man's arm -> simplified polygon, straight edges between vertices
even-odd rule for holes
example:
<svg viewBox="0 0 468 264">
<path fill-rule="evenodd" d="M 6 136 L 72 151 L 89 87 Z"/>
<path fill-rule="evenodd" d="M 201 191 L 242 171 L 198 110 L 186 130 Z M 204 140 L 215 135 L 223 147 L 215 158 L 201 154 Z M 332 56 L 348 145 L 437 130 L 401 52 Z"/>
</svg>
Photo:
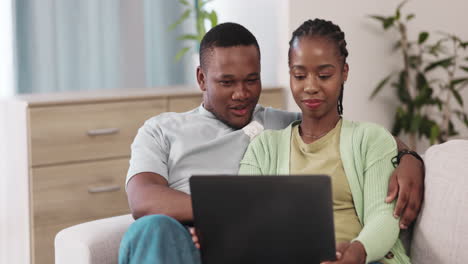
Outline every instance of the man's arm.
<svg viewBox="0 0 468 264">
<path fill-rule="evenodd" d="M 183 223 L 188 223 L 193 222 L 191 199 L 190 195 L 170 188 L 166 179 L 158 174 L 149 172 L 143 172 L 135 175 L 130 179 L 127 185 L 127 194 L 131 211 L 134 218 L 137 219 L 146 215 L 159 214 L 163 214 L 171 217 Z"/>
<path fill-rule="evenodd" d="M 385 202 L 389 203 L 393 201 L 398 197 L 394 212 L 395 217 L 400 217 L 400 228 L 405 229 L 416 219 L 420 211 L 423 198 L 424 188 L 424 164 L 412 155 L 404 155 L 401 159 L 399 164 L 390 178 L 387 197 Z M 409 149 L 402 141 L 395 137 L 395 140 L 399 151 Z"/>
</svg>

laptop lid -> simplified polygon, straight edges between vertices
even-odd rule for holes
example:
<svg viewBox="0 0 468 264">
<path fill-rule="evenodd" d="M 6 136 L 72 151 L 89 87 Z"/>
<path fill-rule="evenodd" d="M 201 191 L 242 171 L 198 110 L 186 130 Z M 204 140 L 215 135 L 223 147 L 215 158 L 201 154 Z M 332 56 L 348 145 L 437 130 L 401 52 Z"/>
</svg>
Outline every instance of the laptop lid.
<svg viewBox="0 0 468 264">
<path fill-rule="evenodd" d="M 197 230 L 200 242 L 202 259 L 202 264 L 257 263 L 281 264 L 286 263 L 319 263 L 325 260 L 335 260 L 335 245 L 331 185 L 330 177 L 325 175 L 277 176 L 247 176 L 227 175 L 207 176 L 199 175 L 190 178 L 190 184 L 194 217 L 194 224 Z"/>
</svg>

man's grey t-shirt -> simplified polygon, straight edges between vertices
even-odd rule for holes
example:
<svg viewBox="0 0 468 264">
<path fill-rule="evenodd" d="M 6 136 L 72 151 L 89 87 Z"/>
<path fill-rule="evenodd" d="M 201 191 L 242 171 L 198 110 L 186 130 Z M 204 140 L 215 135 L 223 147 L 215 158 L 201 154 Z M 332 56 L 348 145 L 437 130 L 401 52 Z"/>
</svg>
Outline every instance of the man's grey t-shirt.
<svg viewBox="0 0 468 264">
<path fill-rule="evenodd" d="M 167 180 L 171 188 L 190 194 L 189 179 L 192 175 L 201 174 L 237 174 L 240 162 L 250 142 L 252 134 L 244 129 L 235 130 L 216 118 L 211 112 L 201 106 L 188 112 L 182 113 L 164 113 L 147 120 L 139 130 L 131 147 L 131 158 L 126 183 L 135 175 L 144 172 L 152 172 L 160 175 Z M 292 113 L 258 105 L 254 110 L 252 122 L 256 125 L 254 129 L 263 126 L 264 129 L 282 129 L 286 127 L 292 122 L 300 118 L 299 113 Z"/>
</svg>

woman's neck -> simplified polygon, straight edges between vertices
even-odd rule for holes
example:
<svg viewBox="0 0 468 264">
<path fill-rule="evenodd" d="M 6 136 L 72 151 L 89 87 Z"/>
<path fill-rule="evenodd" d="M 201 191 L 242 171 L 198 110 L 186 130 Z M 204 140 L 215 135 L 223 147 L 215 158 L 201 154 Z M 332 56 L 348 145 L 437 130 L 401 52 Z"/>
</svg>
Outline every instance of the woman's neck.
<svg viewBox="0 0 468 264">
<path fill-rule="evenodd" d="M 311 143 L 321 138 L 330 132 L 335 127 L 339 120 L 340 120 L 341 116 L 337 113 L 334 115 L 332 115 L 321 118 L 315 118 L 304 116 L 300 125 L 299 130 L 301 137 L 305 143 Z"/>
</svg>

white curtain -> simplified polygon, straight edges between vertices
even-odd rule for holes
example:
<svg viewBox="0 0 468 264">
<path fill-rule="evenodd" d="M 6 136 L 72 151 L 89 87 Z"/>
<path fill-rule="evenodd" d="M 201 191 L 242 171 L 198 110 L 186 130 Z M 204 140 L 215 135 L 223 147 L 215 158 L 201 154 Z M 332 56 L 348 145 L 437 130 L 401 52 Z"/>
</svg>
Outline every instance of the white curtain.
<svg viewBox="0 0 468 264">
<path fill-rule="evenodd" d="M 174 63 L 173 58 L 181 44 L 176 39 L 178 31 L 168 32 L 167 27 L 179 16 L 181 7 L 177 1 L 157 0 L 138 1 L 132 0 L 16 0 L 17 68 L 17 93 L 31 93 L 74 90 L 83 90 L 151 87 L 165 85 L 183 84 L 187 82 L 186 72 L 183 66 L 185 61 Z"/>
</svg>

